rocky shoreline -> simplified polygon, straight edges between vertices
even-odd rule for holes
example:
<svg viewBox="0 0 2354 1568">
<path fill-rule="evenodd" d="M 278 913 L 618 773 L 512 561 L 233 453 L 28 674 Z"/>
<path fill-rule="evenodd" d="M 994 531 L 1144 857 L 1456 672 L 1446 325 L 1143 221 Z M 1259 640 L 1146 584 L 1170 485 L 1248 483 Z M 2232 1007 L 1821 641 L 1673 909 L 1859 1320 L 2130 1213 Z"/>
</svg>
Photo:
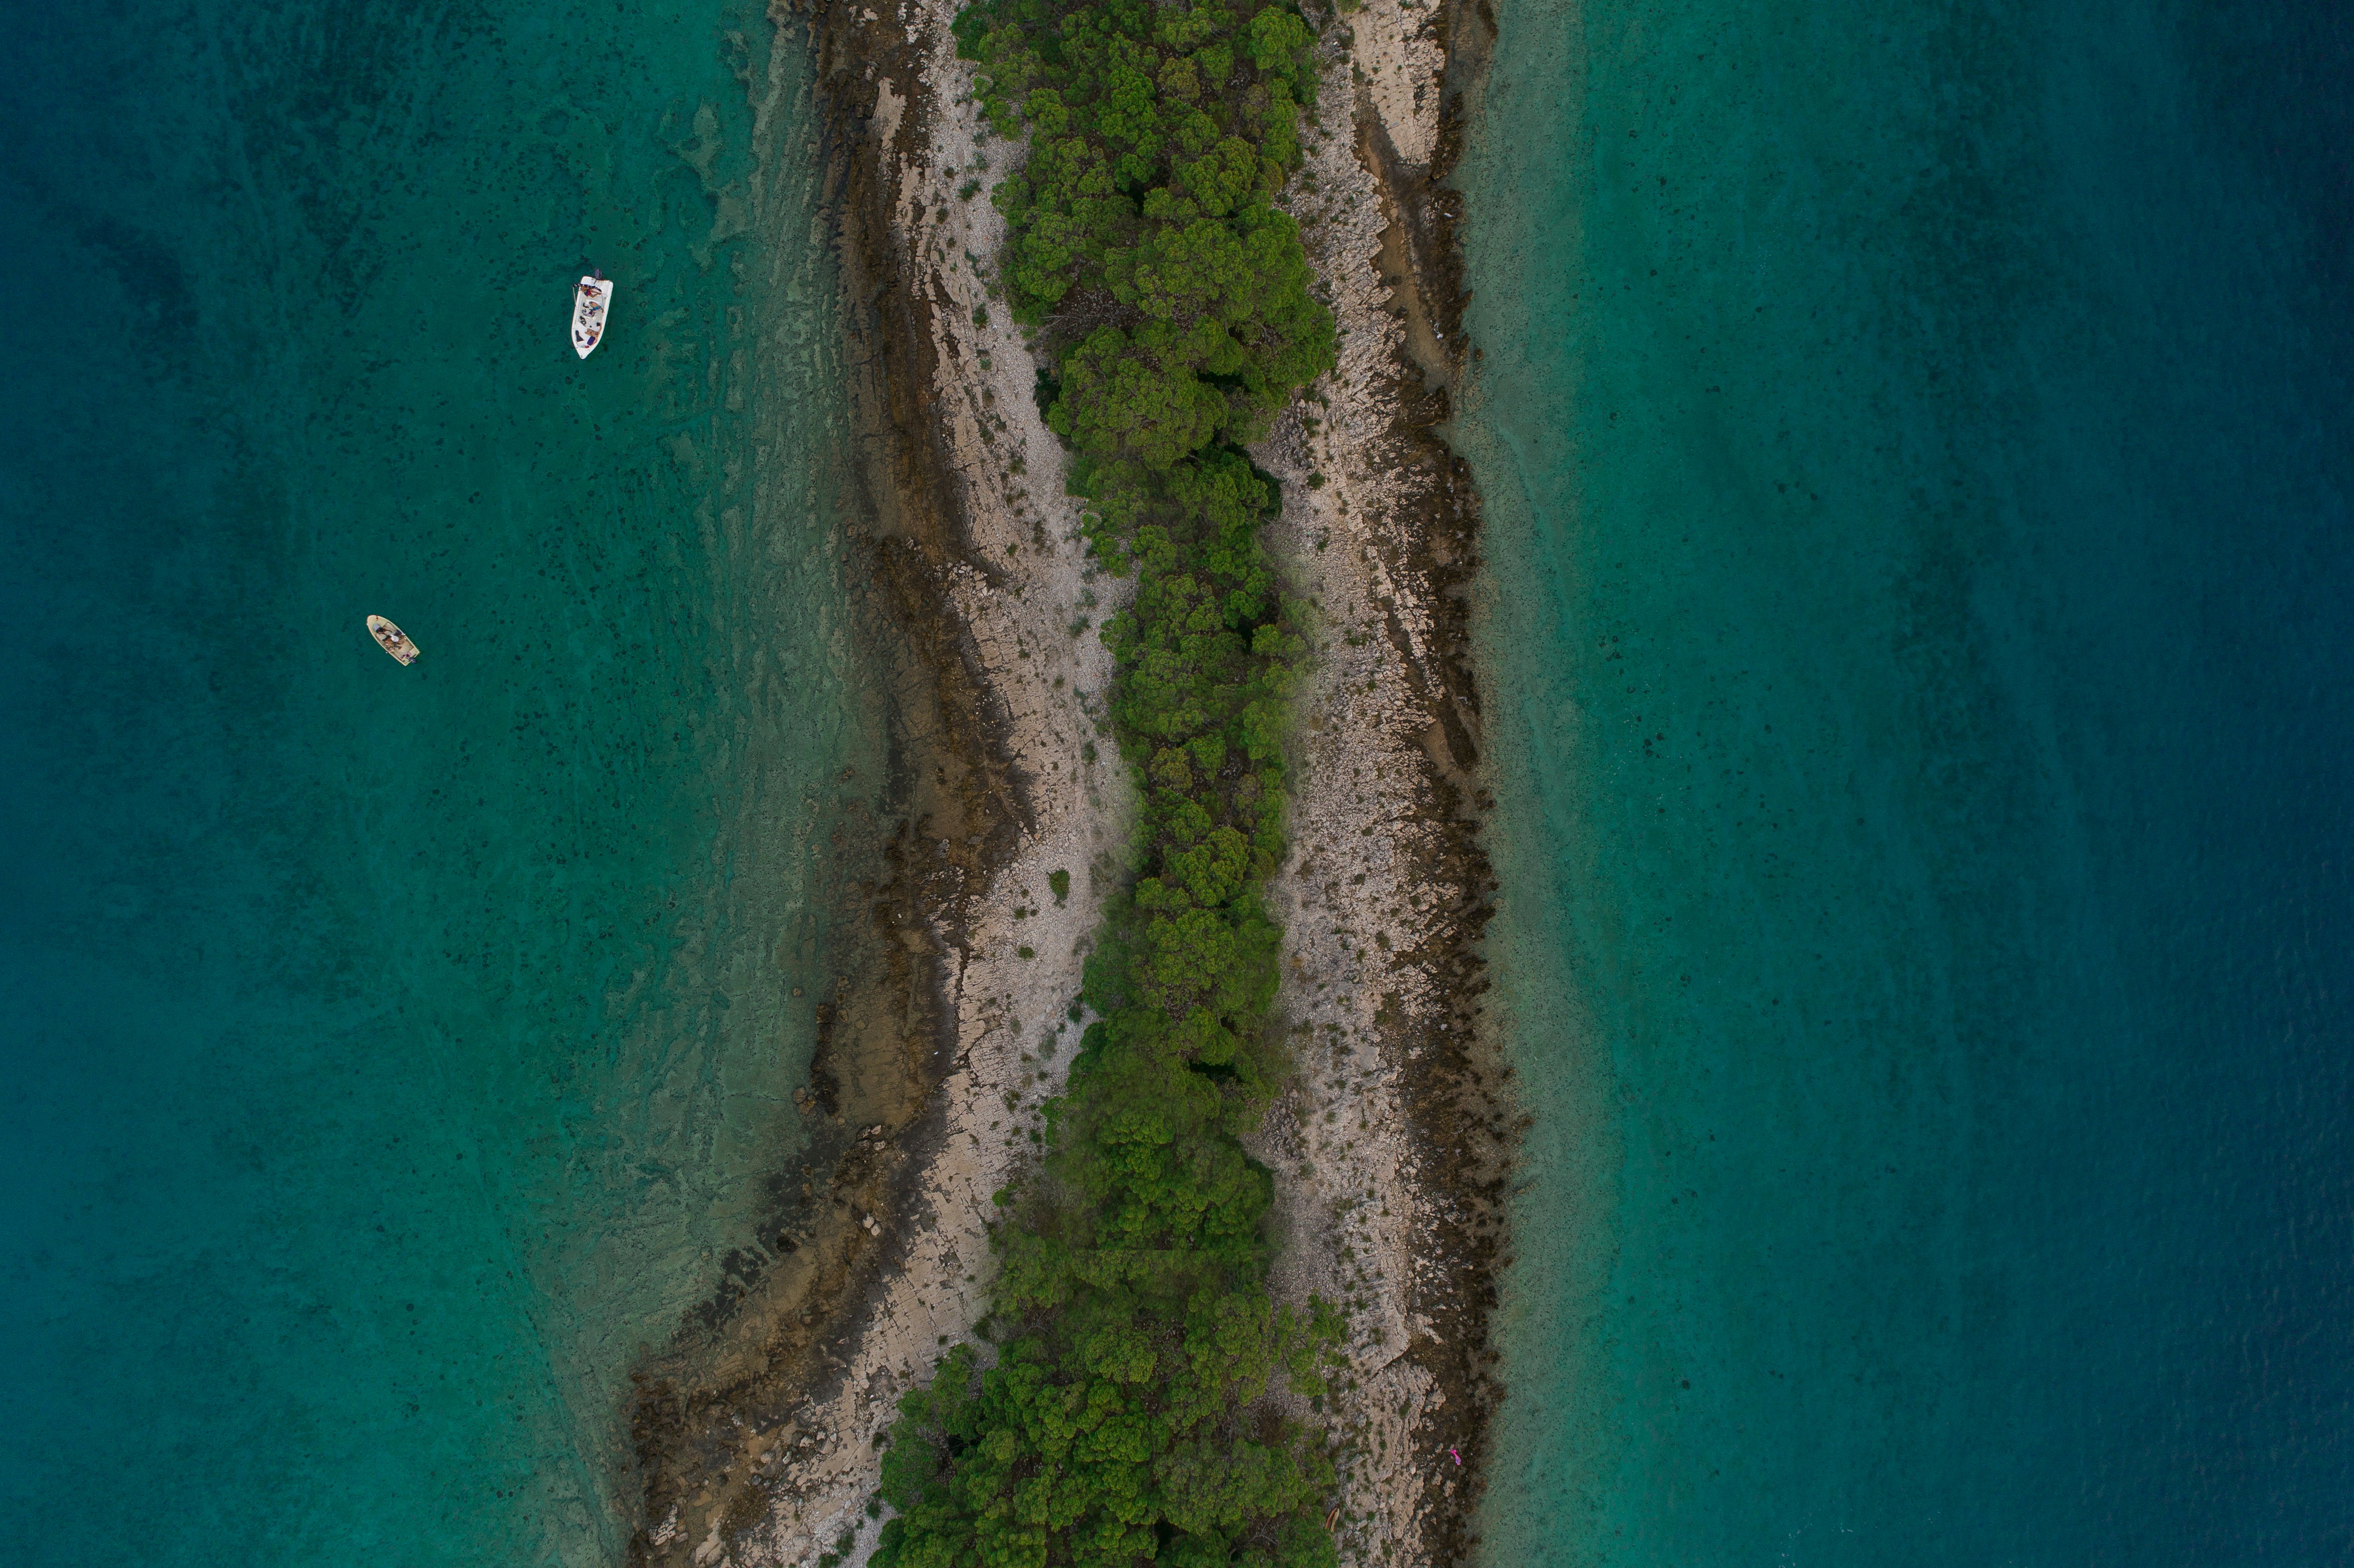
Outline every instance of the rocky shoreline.
<svg viewBox="0 0 2354 1568">
<path fill-rule="evenodd" d="M 877 822 L 878 869 L 843 916 L 860 938 L 826 1005 L 803 1113 L 817 1129 L 800 1174 L 780 1177 L 762 1248 L 731 1261 L 729 1287 L 640 1371 L 631 1428 L 644 1502 L 632 1563 L 769 1564 L 861 1562 L 871 1548 L 877 1434 L 943 1345 L 969 1335 L 985 1298 L 991 1194 L 1033 1154 L 1037 1105 L 1056 1091 L 1077 1033 L 1066 1012 L 1131 808 L 1115 751 L 1097 726 L 1111 661 L 1093 631 L 1125 588 L 1090 566 L 1033 391 L 1034 363 L 989 283 L 1003 226 L 986 196 L 1016 150 L 987 138 L 948 31 L 954 0 L 779 8 L 779 51 L 806 42 L 817 64 L 861 453 L 847 550 L 873 578 L 864 641 L 888 678 L 891 776 Z M 1351 1376 L 1326 1413 L 1342 1479 L 1343 1562 L 1466 1562 L 1495 1390 L 1487 1327 L 1504 1246 L 1500 1197 L 1512 1134 L 1500 1051 L 1482 1026 L 1479 941 L 1493 885 L 1479 843 L 1479 709 L 1467 638 L 1479 514 L 1467 470 L 1437 437 L 1464 355 L 1448 169 L 1493 27 L 1479 5 L 1376 2 L 1323 22 L 1323 91 L 1290 206 L 1342 332 L 1339 369 L 1317 383 L 1253 456 L 1284 482 L 1285 512 L 1269 542 L 1322 620 L 1302 704 L 1291 859 L 1275 884 L 1298 1076 L 1254 1144 L 1278 1179 L 1279 1292 L 1349 1305 Z"/>
<path fill-rule="evenodd" d="M 1485 1024 L 1480 944 L 1494 885 L 1481 844 L 1480 715 L 1468 633 L 1480 517 L 1468 468 L 1439 439 L 1465 355 L 1451 171 L 1493 31 L 1483 6 L 1373 1 L 1329 26 L 1320 123 L 1289 202 L 1342 331 L 1338 366 L 1281 424 L 1258 461 L 1285 482 L 1286 513 L 1272 542 L 1327 622 L 1303 708 L 1293 856 L 1275 888 L 1288 944 L 1299 1086 L 1269 1124 L 1268 1149 L 1295 1230 L 1285 1265 L 1295 1284 L 1352 1303 L 1351 1356 L 1360 1383 L 1334 1410 L 1333 1436 L 1344 1444 L 1341 1561 L 1469 1562 L 1495 1386 L 1488 1329 L 1505 1247 L 1501 1199 L 1514 1131 L 1500 1048 Z"/>
</svg>

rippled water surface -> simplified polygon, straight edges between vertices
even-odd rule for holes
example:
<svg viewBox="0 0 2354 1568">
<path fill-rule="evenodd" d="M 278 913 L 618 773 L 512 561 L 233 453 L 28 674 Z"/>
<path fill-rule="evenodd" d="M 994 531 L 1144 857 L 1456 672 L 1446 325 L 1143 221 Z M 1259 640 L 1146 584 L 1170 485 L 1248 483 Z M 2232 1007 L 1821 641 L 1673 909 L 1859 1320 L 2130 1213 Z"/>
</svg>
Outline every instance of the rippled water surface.
<svg viewBox="0 0 2354 1568">
<path fill-rule="evenodd" d="M 2317 1563 L 2354 1550 L 2354 869 L 2346 825 L 2354 771 L 2354 38 L 2329 7 L 2224 4 L 1823 5 L 1510 0 L 1467 174 L 1477 392 L 1459 430 L 1488 500 L 1492 585 L 1482 629 L 1505 890 L 1494 958 L 1532 1113 L 1501 1328 L 1510 1398 L 1492 1455 L 1484 1560 L 1518 1563 Z"/>
<path fill-rule="evenodd" d="M 12 1563 L 609 1563 L 631 1527 L 615 1507 L 625 1374 L 750 1238 L 763 1176 L 788 1158 L 811 1020 L 790 989 L 824 968 L 830 888 L 810 845 L 878 774 L 871 705 L 849 657 L 833 539 L 839 335 L 815 210 L 804 48 L 746 4 L 286 5 L 132 3 L 19 17 L 0 70 L 12 306 L 0 324 L 9 445 L 0 473 L 8 896 L 0 904 L 1 1050 L 13 1112 L 0 1189 L 0 1339 L 9 1363 L 0 1447 Z M 585 364 L 565 341 L 570 284 L 590 264 L 619 281 L 613 331 Z M 392 616 L 425 651 L 403 670 L 366 638 L 366 613 Z"/>
</svg>

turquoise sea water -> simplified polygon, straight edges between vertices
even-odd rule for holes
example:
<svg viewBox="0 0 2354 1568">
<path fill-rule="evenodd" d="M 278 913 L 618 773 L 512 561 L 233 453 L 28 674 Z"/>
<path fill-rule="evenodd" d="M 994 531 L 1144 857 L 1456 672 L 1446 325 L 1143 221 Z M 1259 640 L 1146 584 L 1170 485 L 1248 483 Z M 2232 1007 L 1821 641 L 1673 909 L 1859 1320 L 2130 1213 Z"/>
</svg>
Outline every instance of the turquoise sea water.
<svg viewBox="0 0 2354 1568">
<path fill-rule="evenodd" d="M 1466 169 L 1477 392 L 1460 429 L 1490 508 L 1486 700 L 1498 773 L 1496 971 L 1531 1111 L 1485 1534 L 1488 1563 L 2325 1563 L 2354 1555 L 2354 40 L 2338 8 L 2285 4 L 1784 5 L 1776 0 L 1500 0 L 1499 58 Z"/>
<path fill-rule="evenodd" d="M 7 894 L 0 913 L 8 1137 L 0 1145 L 0 1491 L 10 1521 L 0 1560 L 27 1563 L 605 1563 L 627 1538 L 620 1421 L 627 1372 L 752 1240 L 764 1175 L 789 1159 L 811 1020 L 790 990 L 825 972 L 830 880 L 811 846 L 880 775 L 872 705 L 849 659 L 832 513 L 841 335 L 816 212 L 804 54 L 748 2 L 402 5 L 130 2 L 18 17 L 0 74 L 11 306 L 0 326 L 8 447 L 0 469 Z M 565 340 L 571 282 L 592 263 L 620 281 L 612 334 L 585 364 Z M 398 620 L 425 652 L 404 671 L 366 639 L 366 612 Z"/>
</svg>

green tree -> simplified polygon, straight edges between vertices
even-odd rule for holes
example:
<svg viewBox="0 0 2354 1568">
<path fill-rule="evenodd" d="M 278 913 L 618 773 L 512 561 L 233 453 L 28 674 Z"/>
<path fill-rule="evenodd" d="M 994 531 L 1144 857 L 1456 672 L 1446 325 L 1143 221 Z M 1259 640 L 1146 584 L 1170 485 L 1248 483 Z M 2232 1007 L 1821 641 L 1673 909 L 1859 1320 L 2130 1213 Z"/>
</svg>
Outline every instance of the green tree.
<svg viewBox="0 0 2354 1568">
<path fill-rule="evenodd" d="M 1095 1011 L 1063 1096 L 1046 1107 L 1047 1152 L 1031 1192 L 1003 1194 L 991 1319 L 1003 1327 L 994 1363 L 961 1346 L 901 1403 L 882 1484 L 894 1509 L 875 1559 L 884 1568 L 1071 1564 L 1329 1568 L 1335 1552 L 1319 1515 L 1334 1479 L 1320 1436 L 1274 1415 L 1269 1393 L 1321 1393 L 1340 1330 L 1330 1306 L 1280 1307 L 1266 1292 L 1272 1179 L 1241 1144 L 1288 1071 L 1272 1020 L 1281 938 L 1260 889 L 1284 853 L 1288 721 L 1305 612 L 1284 597 L 1259 536 L 1276 493 L 1241 450 L 1334 355 L 1332 317 L 1314 297 L 1297 228 L 1273 203 L 1299 155 L 1298 105 L 1315 96 L 1314 37 L 1291 7 L 1252 1 L 1158 6 L 1138 0 L 981 0 L 956 18 L 960 53 L 980 62 L 983 111 L 1001 134 L 1026 137 L 1027 160 L 995 193 L 1010 226 L 1001 271 L 1016 319 L 1044 331 L 1052 427 L 1072 448 L 1072 488 L 1088 503 L 1092 541 L 1108 566 L 1137 573 L 1134 599 L 1102 630 L 1115 661 L 1110 724 L 1144 796 L 1125 890 L 1111 897 L 1086 969 L 1083 1001 Z"/>
</svg>

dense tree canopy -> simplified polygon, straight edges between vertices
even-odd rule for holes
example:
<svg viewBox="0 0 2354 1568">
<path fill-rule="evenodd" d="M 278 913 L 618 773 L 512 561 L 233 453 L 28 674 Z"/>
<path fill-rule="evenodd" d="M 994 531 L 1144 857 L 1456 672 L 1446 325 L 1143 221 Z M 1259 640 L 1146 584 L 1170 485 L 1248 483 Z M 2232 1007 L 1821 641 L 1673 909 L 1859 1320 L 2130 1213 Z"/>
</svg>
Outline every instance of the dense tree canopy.
<svg viewBox="0 0 2354 1568">
<path fill-rule="evenodd" d="M 1010 223 L 1001 275 L 1017 319 L 1041 332 L 1053 427 L 1073 449 L 1072 479 L 1104 559 L 1138 576 L 1134 599 L 1102 631 L 1118 664 L 1109 722 L 1145 803 L 1129 869 L 1087 966 L 1083 1000 L 1094 1012 L 1064 1097 L 1048 1105 L 1048 1152 L 1034 1192 L 1004 1200 L 993 1365 L 961 1346 L 901 1405 L 882 1492 L 896 1510 L 875 1560 L 883 1568 L 1160 1564 L 1327 1568 L 1335 1553 L 1320 1518 L 1333 1478 L 1320 1435 L 1278 1414 L 1270 1393 L 1320 1394 L 1340 1330 L 1329 1306 L 1279 1307 L 1266 1293 L 1272 1177 L 1241 1146 L 1288 1071 L 1272 1022 L 1281 938 L 1259 890 L 1286 852 L 1286 726 L 1303 640 L 1258 535 L 1276 493 L 1241 450 L 1333 355 L 1333 319 L 1314 298 L 1296 226 L 1272 202 L 1299 156 L 1299 108 L 1315 93 L 1311 32 L 1289 5 L 1088 0 L 981 0 L 956 20 L 960 53 L 981 63 L 982 109 L 1001 134 L 1027 136 L 1028 161 L 996 194 Z"/>
<path fill-rule="evenodd" d="M 955 24 L 961 53 L 981 62 L 983 112 L 1002 135 L 1028 134 L 1029 158 L 995 195 L 1011 226 L 1002 276 L 1016 320 L 1066 331 L 1053 344 L 1065 374 L 1049 420 L 1079 454 L 1082 483 L 1117 508 L 1133 490 L 1216 442 L 1249 443 L 1301 385 L 1332 363 L 1333 318 L 1314 297 L 1296 224 L 1272 203 L 1299 157 L 1299 107 L 1315 92 L 1311 31 L 1289 5 L 1224 4 L 1155 5 L 1148 0 L 993 0 L 967 8 Z"/>
</svg>

